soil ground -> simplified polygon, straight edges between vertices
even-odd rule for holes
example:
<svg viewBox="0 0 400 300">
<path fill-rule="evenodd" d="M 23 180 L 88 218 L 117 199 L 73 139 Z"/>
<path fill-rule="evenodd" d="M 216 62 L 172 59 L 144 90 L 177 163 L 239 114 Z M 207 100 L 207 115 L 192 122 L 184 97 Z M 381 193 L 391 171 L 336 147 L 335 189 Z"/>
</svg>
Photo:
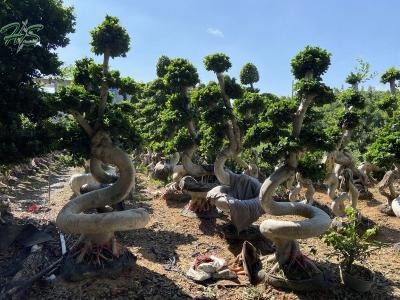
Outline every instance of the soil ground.
<svg viewBox="0 0 400 300">
<path fill-rule="evenodd" d="M 214 220 L 207 220 L 188 218 L 181 215 L 181 211 L 186 203 L 165 200 L 162 196 L 165 188 L 145 175 L 138 172 L 135 201 L 128 201 L 127 207 L 147 207 L 152 219 L 146 228 L 130 232 L 118 233 L 118 238 L 137 258 L 137 262 L 133 269 L 114 279 L 97 278 L 74 283 L 65 282 L 59 275 L 52 282 L 38 281 L 20 297 L 28 299 L 231 299 L 400 299 L 400 251 L 392 246 L 400 241 L 400 218 L 389 217 L 379 212 L 379 208 L 385 201 L 375 188 L 369 188 L 374 196 L 374 200 L 360 200 L 358 207 L 369 224 L 379 224 L 381 228 L 376 238 L 385 244 L 381 249 L 371 254 L 367 264 L 369 268 L 375 272 L 375 283 L 372 291 L 361 295 L 350 290 L 340 283 L 338 265 L 334 258 L 328 256 L 333 250 L 317 238 L 299 241 L 303 253 L 318 263 L 330 281 L 331 287 L 320 292 L 295 293 L 261 285 L 255 286 L 247 285 L 232 287 L 221 287 L 212 282 L 201 284 L 195 283 L 184 275 L 197 254 L 213 254 L 227 260 L 233 259 L 240 251 L 242 242 L 228 242 L 221 234 L 225 224 L 229 223 L 229 219 L 225 217 Z M 74 168 L 57 168 L 50 177 L 51 187 L 51 196 L 48 202 L 48 176 L 46 172 L 32 176 L 24 177 L 8 194 L 11 198 L 11 215 L 8 221 L 21 224 L 31 223 L 42 228 L 53 223 L 59 211 L 73 196 L 68 183 L 70 175 L 83 170 Z M 13 246 L 0 254 L 0 289 L 12 279 L 10 270 L 26 257 L 17 246 Z M 43 247 L 43 252 L 48 261 L 45 266 L 60 257 L 60 248 L 57 233 L 54 240 Z M 45 209 L 36 213 L 27 212 L 22 200 L 40 203 Z M 320 206 L 329 204 L 329 199 L 325 193 L 317 192 L 315 197 Z M 273 251 L 269 243 L 262 242 L 254 245 L 262 249 L 262 254 L 267 254 Z M 76 237 L 66 235 L 67 243 L 69 246 Z M 269 218 L 277 218 L 269 215 L 264 215 L 257 223 Z"/>
</svg>

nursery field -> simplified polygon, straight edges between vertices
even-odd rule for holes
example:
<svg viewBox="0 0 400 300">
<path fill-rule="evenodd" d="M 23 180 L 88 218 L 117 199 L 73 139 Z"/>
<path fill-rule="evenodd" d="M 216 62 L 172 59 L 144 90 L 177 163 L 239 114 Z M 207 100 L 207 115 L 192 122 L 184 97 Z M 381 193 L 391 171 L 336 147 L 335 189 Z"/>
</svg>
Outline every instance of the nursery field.
<svg viewBox="0 0 400 300">
<path fill-rule="evenodd" d="M 332 249 L 317 238 L 299 241 L 302 252 L 316 261 L 329 279 L 329 286 L 326 290 L 317 292 L 293 292 L 274 288 L 268 285 L 253 286 L 244 281 L 236 287 L 233 283 L 227 287 L 211 280 L 201 285 L 184 276 L 197 254 L 212 254 L 230 261 L 241 251 L 242 241 L 225 240 L 223 233 L 225 225 L 229 223 L 227 216 L 211 220 L 187 218 L 180 214 L 186 202 L 166 201 L 162 196 L 165 190 L 162 184 L 149 178 L 146 174 L 141 173 L 137 175 L 137 189 L 133 201 L 126 202 L 129 208 L 144 207 L 150 212 L 151 220 L 146 228 L 130 232 L 118 233 L 118 238 L 138 259 L 132 270 L 124 273 L 116 279 L 105 278 L 89 279 L 74 283 L 66 282 L 55 272 L 56 278 L 50 282 L 40 279 L 18 297 L 29 299 L 180 299 L 391 299 L 400 298 L 400 247 L 394 245 L 400 241 L 400 219 L 384 215 L 377 209 L 384 201 L 375 188 L 370 189 L 374 195 L 373 200 L 360 200 L 358 207 L 367 223 L 381 225 L 376 239 L 384 243 L 383 247 L 372 254 L 368 261 L 369 268 L 375 272 L 374 286 L 371 291 L 365 294 L 359 294 L 343 286 L 340 281 L 337 261 L 327 258 Z M 84 169 L 59 167 L 51 178 L 51 198 L 48 204 L 48 185 L 46 172 L 22 178 L 9 194 L 12 200 L 10 223 L 26 224 L 30 223 L 42 229 L 54 225 L 55 219 L 59 211 L 72 197 L 72 192 L 68 184 L 69 176 Z M 0 254 L 0 286 L 4 286 L 22 266 L 21 262 L 24 258 L 19 247 L 15 246 Z M 44 261 L 35 261 L 33 273 L 54 261 L 62 254 L 58 235 L 53 232 L 53 239 L 45 243 L 41 252 Z M 21 209 L 21 200 L 38 199 L 37 203 L 43 208 L 36 213 Z M 271 242 L 259 240 L 253 243 L 265 256 L 273 251 Z M 319 205 L 327 205 L 330 201 L 325 192 L 317 191 L 315 198 Z M 280 218 L 264 214 L 257 223 L 269 218 Z M 67 244 L 70 245 L 78 236 L 71 236 Z M 284 217 L 288 219 L 296 219 L 296 217 Z"/>
<path fill-rule="evenodd" d="M 320 2 L 256 1 L 252 4 L 208 1 L 179 4 L 175 2 L 123 2 L 59 0 L 0 1 L 0 300 L 17 299 L 355 299 L 400 299 L 400 68 L 397 64 L 399 46 L 393 22 L 398 4 L 384 5 L 380 2 L 369 5 L 339 4 Z M 377 35 L 375 23 L 386 29 Z M 225 29 L 210 27 L 215 20 Z"/>
</svg>

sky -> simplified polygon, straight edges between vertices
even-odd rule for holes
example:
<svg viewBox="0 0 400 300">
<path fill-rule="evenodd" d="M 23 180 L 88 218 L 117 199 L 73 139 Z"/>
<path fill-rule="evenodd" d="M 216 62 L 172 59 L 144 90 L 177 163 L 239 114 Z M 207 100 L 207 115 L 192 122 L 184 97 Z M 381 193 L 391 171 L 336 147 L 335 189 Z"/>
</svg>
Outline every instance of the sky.
<svg viewBox="0 0 400 300">
<path fill-rule="evenodd" d="M 260 76 L 260 81 L 254 85 L 262 91 L 282 95 L 290 95 L 293 78 L 290 69 L 290 60 L 307 45 L 317 46 L 327 49 L 331 54 L 331 65 L 323 78 L 324 82 L 331 87 L 346 87 L 345 78 L 357 65 L 357 59 L 362 59 L 370 63 L 372 71 L 377 72 L 377 76 L 361 85 L 367 86 L 371 85 L 380 90 L 389 89 L 379 82 L 380 76 L 385 70 L 392 66 L 400 68 L 400 32 L 398 24 L 400 7 L 400 1 L 394 0 L 319 0 L 248 0 L 244 1 L 232 0 L 173 0 L 143 1 L 64 0 L 64 4 L 75 8 L 76 22 L 75 33 L 69 35 L 70 43 L 67 47 L 57 50 L 62 61 L 67 65 L 73 64 L 75 60 L 88 56 L 101 63 L 101 57 L 94 55 L 90 50 L 90 30 L 102 22 L 106 14 L 118 17 L 122 26 L 126 28 L 131 38 L 131 48 L 126 58 L 115 58 L 110 61 L 111 68 L 119 70 L 122 76 L 129 76 L 138 81 L 146 82 L 156 78 L 156 61 L 163 54 L 171 58 L 182 57 L 192 62 L 197 69 L 202 83 L 215 79 L 215 74 L 205 70 L 202 60 L 206 55 L 219 52 L 225 53 L 231 58 L 232 68 L 227 72 L 230 76 L 239 78 L 240 70 L 245 63 L 250 62 L 257 66 Z"/>
</svg>

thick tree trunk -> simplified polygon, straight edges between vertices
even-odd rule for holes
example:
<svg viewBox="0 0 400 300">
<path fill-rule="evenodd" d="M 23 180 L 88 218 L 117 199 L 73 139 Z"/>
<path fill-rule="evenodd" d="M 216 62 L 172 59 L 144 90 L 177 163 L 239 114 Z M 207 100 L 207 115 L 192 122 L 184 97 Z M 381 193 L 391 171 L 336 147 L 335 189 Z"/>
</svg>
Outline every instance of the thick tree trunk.
<svg viewBox="0 0 400 300">
<path fill-rule="evenodd" d="M 103 168 L 102 166 L 102 162 L 98 159 L 97 159 L 93 157 L 90 160 L 90 169 L 93 176 L 97 181 L 103 184 L 108 184 L 113 183 L 119 178 L 116 175 L 107 173 Z"/>
<path fill-rule="evenodd" d="M 397 92 L 396 87 L 395 80 L 392 80 L 389 82 L 390 86 L 390 90 L 391 94 L 395 96 Z"/>
<path fill-rule="evenodd" d="M 124 231 L 142 228 L 149 222 L 149 216 L 146 210 L 142 208 L 118 212 L 114 212 L 102 214 L 86 214 L 81 212 L 94 208 L 103 207 L 117 203 L 127 196 L 134 184 L 135 171 L 129 156 L 119 148 L 114 146 L 110 138 L 106 133 L 99 130 L 92 139 L 92 145 L 91 147 L 92 157 L 107 164 L 112 164 L 118 167 L 120 174 L 119 178 L 112 186 L 81 195 L 74 199 L 64 206 L 57 217 L 56 224 L 63 232 L 70 233 L 76 233 L 84 235 L 87 242 L 103 244 L 110 243 L 115 231 Z"/>
<path fill-rule="evenodd" d="M 229 141 L 229 147 L 221 152 L 222 153 L 218 154 L 216 160 L 214 164 L 214 173 L 221 185 L 230 185 L 230 177 L 229 173 L 225 169 L 225 163 L 227 159 L 231 157 L 237 153 L 236 151 L 237 147 L 235 142 L 233 129 L 231 124 L 228 124 L 227 133 L 226 131 Z"/>
<path fill-rule="evenodd" d="M 97 122 L 96 120 L 95 129 L 97 130 L 100 128 L 102 123 L 106 105 L 108 94 L 108 86 L 107 79 L 109 60 L 110 56 L 110 52 L 111 51 L 107 50 L 104 52 L 103 63 L 103 75 L 101 87 L 100 92 L 100 101 L 98 109 Z"/>
<path fill-rule="evenodd" d="M 281 266 L 287 263 L 293 256 L 292 250 L 296 244 L 295 239 L 305 239 L 321 235 L 328 229 L 331 221 L 329 217 L 326 213 L 319 209 L 309 205 L 300 203 L 295 203 L 275 202 L 272 197 L 277 187 L 293 175 L 294 170 L 286 165 L 281 167 L 270 176 L 263 184 L 260 192 L 261 202 L 262 206 L 266 213 L 279 216 L 286 215 L 299 215 L 309 219 L 302 221 L 289 221 L 267 220 L 262 222 L 260 226 L 261 233 L 267 238 L 271 239 L 276 245 L 276 257 L 277 261 Z"/>
<path fill-rule="evenodd" d="M 184 151 L 182 155 L 182 162 L 183 166 L 189 175 L 195 177 L 200 177 L 208 175 L 212 175 L 210 173 L 206 171 L 203 167 L 194 163 L 193 164 L 192 158 L 194 153 L 197 149 L 197 145 L 193 144 L 192 146 Z"/>
</svg>

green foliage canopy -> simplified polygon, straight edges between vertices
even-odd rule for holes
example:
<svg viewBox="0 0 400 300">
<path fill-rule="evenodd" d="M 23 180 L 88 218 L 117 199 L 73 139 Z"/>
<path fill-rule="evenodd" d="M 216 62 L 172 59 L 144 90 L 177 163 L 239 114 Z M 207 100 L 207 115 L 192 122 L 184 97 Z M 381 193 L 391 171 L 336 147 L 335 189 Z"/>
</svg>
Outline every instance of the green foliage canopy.
<svg viewBox="0 0 400 300">
<path fill-rule="evenodd" d="M 119 19 L 108 15 L 106 15 L 105 20 L 100 25 L 95 28 L 90 32 L 92 39 L 91 41 L 92 51 L 97 55 L 105 54 L 106 53 L 112 57 L 112 58 L 120 56 L 125 57 L 127 52 L 129 51 L 130 38 L 126 30 L 119 23 Z"/>
<path fill-rule="evenodd" d="M 301 79 L 305 77 L 308 72 L 312 72 L 313 76 L 319 79 L 321 75 L 325 73 L 328 68 L 330 64 L 330 56 L 332 55 L 325 50 L 318 47 L 306 46 L 304 50 L 300 51 L 291 61 L 292 72 L 296 79 Z"/>
<path fill-rule="evenodd" d="M 211 54 L 206 56 L 203 61 L 206 69 L 208 71 L 212 71 L 218 74 L 225 72 L 229 69 L 232 65 L 228 56 L 222 53 L 217 53 L 215 54 Z"/>
</svg>

